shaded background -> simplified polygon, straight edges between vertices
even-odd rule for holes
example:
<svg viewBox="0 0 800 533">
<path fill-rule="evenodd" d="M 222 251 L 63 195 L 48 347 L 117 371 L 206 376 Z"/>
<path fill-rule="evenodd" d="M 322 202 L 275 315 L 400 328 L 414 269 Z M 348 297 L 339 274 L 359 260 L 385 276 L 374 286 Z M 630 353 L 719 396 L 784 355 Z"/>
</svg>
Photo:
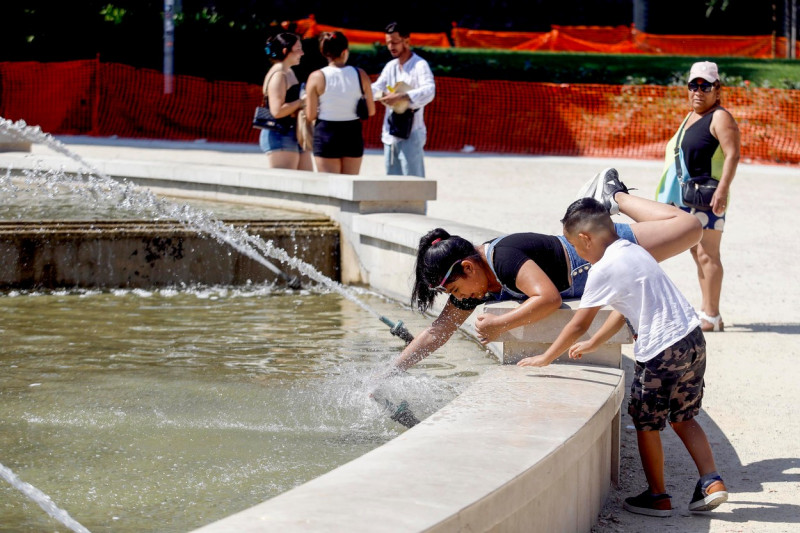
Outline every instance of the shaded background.
<svg viewBox="0 0 800 533">
<path fill-rule="evenodd" d="M 549 31 L 552 25 L 633 26 L 647 33 L 698 35 L 785 35 L 786 10 L 797 0 L 599 0 L 575 3 L 558 0 L 470 0 L 432 2 L 422 0 L 407 0 L 403 4 L 410 17 L 406 22 L 413 32 L 448 32 L 454 24 L 464 28 L 504 31 Z M 252 65 L 264 65 L 263 44 L 269 34 L 280 30 L 280 22 L 302 19 L 313 14 L 319 23 L 346 28 L 380 31 L 397 15 L 371 0 L 350 0 L 345 4 L 316 0 L 301 2 L 294 0 L 176 0 L 174 66 L 176 74 L 186 74 L 208 78 L 259 83 L 263 72 Z M 99 57 L 103 61 L 161 70 L 163 63 L 163 0 L 85 0 L 81 2 L 53 2 L 49 0 L 27 0 L 23 2 L 6 2 L 0 10 L 3 30 L 0 34 L 0 61 L 61 61 Z"/>
</svg>

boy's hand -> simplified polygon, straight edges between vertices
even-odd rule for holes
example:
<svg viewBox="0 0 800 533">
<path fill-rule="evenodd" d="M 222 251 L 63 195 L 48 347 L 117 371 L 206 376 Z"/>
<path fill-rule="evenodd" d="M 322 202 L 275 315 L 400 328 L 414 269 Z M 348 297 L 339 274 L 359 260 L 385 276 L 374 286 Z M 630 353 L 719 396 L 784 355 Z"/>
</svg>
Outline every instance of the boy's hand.
<svg viewBox="0 0 800 533">
<path fill-rule="evenodd" d="M 517 366 L 526 366 L 543 367 L 549 365 L 550 361 L 542 354 L 537 356 L 528 357 L 521 360 L 517 363 Z"/>
<path fill-rule="evenodd" d="M 593 352 L 596 348 L 589 340 L 575 343 L 570 347 L 568 352 L 571 359 L 580 359 L 583 354 Z"/>
</svg>

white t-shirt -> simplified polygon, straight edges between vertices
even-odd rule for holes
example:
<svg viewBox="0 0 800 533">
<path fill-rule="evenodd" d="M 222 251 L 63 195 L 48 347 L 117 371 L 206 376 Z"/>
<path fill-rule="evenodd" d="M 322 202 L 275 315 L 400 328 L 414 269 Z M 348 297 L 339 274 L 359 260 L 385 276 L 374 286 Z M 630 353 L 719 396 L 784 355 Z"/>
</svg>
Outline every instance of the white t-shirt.
<svg viewBox="0 0 800 533">
<path fill-rule="evenodd" d="M 601 259 L 591 267 L 580 304 L 581 309 L 609 305 L 626 317 L 638 335 L 634 348 L 636 361 L 645 362 L 657 356 L 667 348 L 683 338 L 700 325 L 700 320 L 693 308 L 650 254 L 642 247 L 620 238 L 609 246 Z"/>
</svg>

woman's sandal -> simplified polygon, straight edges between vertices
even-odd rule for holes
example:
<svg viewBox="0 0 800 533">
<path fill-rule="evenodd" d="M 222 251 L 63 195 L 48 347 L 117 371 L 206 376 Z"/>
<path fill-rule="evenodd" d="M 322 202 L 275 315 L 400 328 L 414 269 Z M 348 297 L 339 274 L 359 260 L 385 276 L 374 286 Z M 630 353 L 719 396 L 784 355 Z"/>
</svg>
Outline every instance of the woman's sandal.
<svg viewBox="0 0 800 533">
<path fill-rule="evenodd" d="M 721 315 L 711 316 L 702 311 L 698 313 L 701 320 L 701 330 L 705 332 L 720 332 L 724 331 L 724 324 L 722 320 Z"/>
</svg>

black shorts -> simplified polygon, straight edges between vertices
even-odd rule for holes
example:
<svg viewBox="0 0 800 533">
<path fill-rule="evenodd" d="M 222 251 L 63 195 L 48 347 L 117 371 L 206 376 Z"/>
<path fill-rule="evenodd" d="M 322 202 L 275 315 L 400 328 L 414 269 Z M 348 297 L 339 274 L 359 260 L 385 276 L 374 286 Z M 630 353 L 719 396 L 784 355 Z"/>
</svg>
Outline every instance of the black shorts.
<svg viewBox="0 0 800 533">
<path fill-rule="evenodd" d="M 317 120 L 314 129 L 313 150 L 314 156 L 325 158 L 362 157 L 364 152 L 364 145 L 361 119 L 350 121 L 333 121 Z"/>
<path fill-rule="evenodd" d="M 705 339 L 699 326 L 691 333 L 668 348 L 658 356 L 644 363 L 636 362 L 628 409 L 637 430 L 664 430 L 668 419 L 671 423 L 688 421 L 697 415 L 701 407 L 703 394 L 706 353 Z"/>
</svg>

